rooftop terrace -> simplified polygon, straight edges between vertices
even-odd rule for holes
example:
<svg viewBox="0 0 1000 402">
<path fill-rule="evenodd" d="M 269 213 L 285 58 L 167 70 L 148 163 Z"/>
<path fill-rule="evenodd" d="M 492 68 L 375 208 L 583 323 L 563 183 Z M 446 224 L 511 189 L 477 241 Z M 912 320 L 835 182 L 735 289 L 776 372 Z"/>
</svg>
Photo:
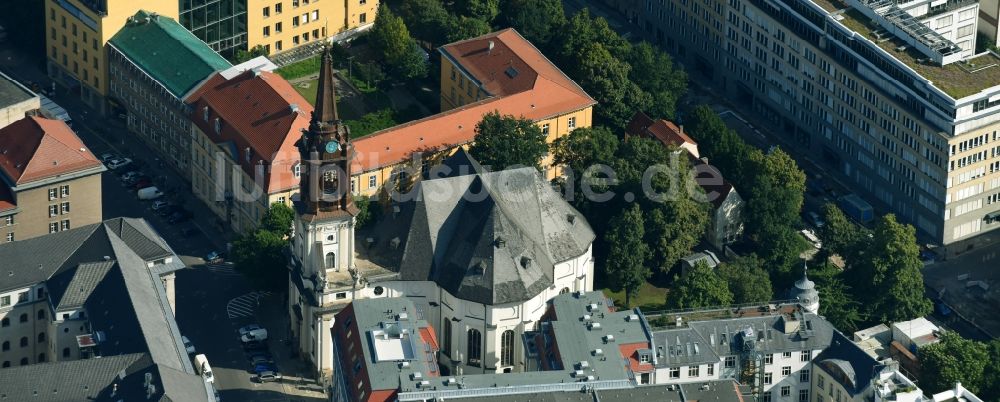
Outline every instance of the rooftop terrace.
<svg viewBox="0 0 1000 402">
<path fill-rule="evenodd" d="M 1000 57 L 990 51 L 970 59 L 942 66 L 929 62 L 926 56 L 900 39 L 887 32 L 866 16 L 839 0 L 810 0 L 833 15 L 845 27 L 864 37 L 919 74 L 954 99 L 958 99 L 975 94 L 983 90 L 1000 84 Z"/>
</svg>

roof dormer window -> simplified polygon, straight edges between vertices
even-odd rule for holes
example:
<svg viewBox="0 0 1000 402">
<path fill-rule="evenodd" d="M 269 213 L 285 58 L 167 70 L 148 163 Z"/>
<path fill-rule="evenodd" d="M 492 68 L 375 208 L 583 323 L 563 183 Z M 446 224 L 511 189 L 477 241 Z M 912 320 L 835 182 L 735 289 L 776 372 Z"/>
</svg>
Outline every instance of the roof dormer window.
<svg viewBox="0 0 1000 402">
<path fill-rule="evenodd" d="M 221 121 L 217 116 L 214 121 L 214 129 L 217 135 L 221 133 L 221 125 L 222 125 Z"/>
<path fill-rule="evenodd" d="M 203 120 L 207 122 L 209 119 L 209 109 L 206 105 L 203 109 Z"/>
</svg>

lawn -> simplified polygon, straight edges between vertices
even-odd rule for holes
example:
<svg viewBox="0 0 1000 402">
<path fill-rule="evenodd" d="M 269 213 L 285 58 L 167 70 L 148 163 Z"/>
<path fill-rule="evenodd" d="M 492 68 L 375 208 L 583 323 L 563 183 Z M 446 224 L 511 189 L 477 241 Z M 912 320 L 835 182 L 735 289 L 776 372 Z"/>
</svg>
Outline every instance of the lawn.
<svg viewBox="0 0 1000 402">
<path fill-rule="evenodd" d="M 661 310 L 665 309 L 666 294 L 670 291 L 666 288 L 657 287 L 647 282 L 642 285 L 637 296 L 632 298 L 630 307 L 639 307 L 644 310 L 649 311 Z M 625 296 L 624 291 L 619 291 L 615 292 L 608 288 L 597 289 L 601 291 L 608 297 L 614 300 L 615 305 L 621 307 L 625 307 Z"/>
<path fill-rule="evenodd" d="M 302 95 L 310 104 L 314 104 L 316 99 L 318 84 L 317 86 L 318 80 L 310 80 L 306 81 L 303 81 L 293 84 L 294 89 Z"/>
</svg>

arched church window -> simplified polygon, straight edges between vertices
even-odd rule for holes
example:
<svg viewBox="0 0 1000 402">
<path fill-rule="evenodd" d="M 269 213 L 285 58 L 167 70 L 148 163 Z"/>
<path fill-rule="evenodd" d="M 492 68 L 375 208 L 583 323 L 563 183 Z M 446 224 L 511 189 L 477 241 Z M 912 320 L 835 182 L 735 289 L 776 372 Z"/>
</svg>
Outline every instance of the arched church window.
<svg viewBox="0 0 1000 402">
<path fill-rule="evenodd" d="M 515 333 L 511 330 L 507 330 L 502 333 L 501 340 L 501 366 L 513 366 L 514 346 Z"/>
<path fill-rule="evenodd" d="M 482 357 L 481 353 L 482 347 L 482 337 L 480 331 L 473 329 L 469 329 L 467 333 L 467 353 L 468 365 L 478 367 L 480 367 Z"/>
<path fill-rule="evenodd" d="M 336 258 L 335 253 L 331 252 L 328 252 L 325 257 L 325 264 L 326 268 L 336 268 Z"/>
</svg>

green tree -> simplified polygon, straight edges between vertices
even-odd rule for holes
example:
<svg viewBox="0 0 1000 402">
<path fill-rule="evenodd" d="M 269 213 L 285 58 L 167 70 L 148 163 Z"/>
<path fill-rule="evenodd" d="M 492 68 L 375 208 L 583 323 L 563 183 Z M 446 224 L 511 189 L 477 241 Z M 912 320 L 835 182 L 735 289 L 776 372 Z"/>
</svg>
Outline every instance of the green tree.
<svg viewBox="0 0 1000 402">
<path fill-rule="evenodd" d="M 793 268 L 801 262 L 801 255 L 804 242 L 798 233 L 790 226 L 776 224 L 766 227 L 759 235 L 759 250 L 768 267 L 772 278 L 777 284 L 779 288 L 785 288 L 794 281 Z"/>
<path fill-rule="evenodd" d="M 597 117 L 616 129 L 624 127 L 636 110 L 647 110 L 652 102 L 652 97 L 629 79 L 630 68 L 629 64 L 614 56 L 601 43 L 591 42 L 584 45 L 584 50 L 575 61 L 572 74 L 584 89 L 596 99 L 601 105 L 596 111 Z"/>
<path fill-rule="evenodd" d="M 726 281 L 704 262 L 697 262 L 692 270 L 681 277 L 675 279 L 674 285 L 666 300 L 668 306 L 672 308 L 701 308 L 715 306 L 724 306 L 732 304 L 733 296 Z"/>
<path fill-rule="evenodd" d="M 578 177 L 588 168 L 597 164 L 605 164 L 610 166 L 619 147 L 618 137 L 606 127 L 602 126 L 576 128 L 567 135 L 557 138 L 550 146 L 554 164 L 568 167 Z"/>
<path fill-rule="evenodd" d="M 651 274 L 651 270 L 646 266 L 646 261 L 651 252 L 644 240 L 644 223 L 642 213 L 638 205 L 633 205 L 616 218 L 606 236 L 606 242 L 609 248 L 608 257 L 605 264 L 605 270 L 614 285 L 624 290 L 626 296 L 625 305 L 630 305 L 631 298 L 637 294 L 641 286 Z"/>
<path fill-rule="evenodd" d="M 588 9 L 584 8 L 572 17 L 564 27 L 558 31 L 558 47 L 555 54 L 563 67 L 569 67 L 568 71 L 574 71 L 573 67 L 579 59 L 589 53 L 588 45 L 596 44 L 607 50 L 615 60 L 627 60 L 631 47 L 630 43 L 623 38 L 613 29 L 609 26 L 606 20 L 600 17 L 592 18 Z"/>
<path fill-rule="evenodd" d="M 849 260 L 853 257 L 859 254 L 864 244 L 863 240 L 867 238 L 867 230 L 850 221 L 840 208 L 832 203 L 828 203 L 823 206 L 823 215 L 825 223 L 824 227 L 820 229 L 820 235 L 822 236 L 825 248 Z"/>
<path fill-rule="evenodd" d="M 631 67 L 629 78 L 638 84 L 652 96 L 652 102 L 647 112 L 656 117 L 674 119 L 678 100 L 683 96 L 687 89 L 687 75 L 682 69 L 674 68 L 672 59 L 663 51 L 646 42 L 632 47 L 628 61 Z"/>
<path fill-rule="evenodd" d="M 733 302 L 737 304 L 767 302 L 774 299 L 771 282 L 767 272 L 763 268 L 765 262 L 754 254 L 739 257 L 729 262 L 724 263 L 717 267 L 718 274 L 728 285 L 729 289 L 733 296 Z"/>
<path fill-rule="evenodd" d="M 773 230 L 772 228 L 778 226 L 794 227 L 799 221 L 799 216 L 803 202 L 805 189 L 805 174 L 788 154 L 779 149 L 765 154 L 758 151 L 750 153 L 750 167 L 754 173 L 749 188 L 749 200 L 747 204 L 747 230 L 751 237 L 760 244 L 768 240 L 764 235 Z"/>
<path fill-rule="evenodd" d="M 493 21 L 499 13 L 500 0 L 455 0 L 455 6 L 457 6 L 462 15 L 480 20 L 486 22 L 487 24 Z"/>
<path fill-rule="evenodd" d="M 914 226 L 898 223 L 894 215 L 888 214 L 878 220 L 868 246 L 858 261 L 851 262 L 849 273 L 854 282 L 852 284 L 864 298 L 870 317 L 884 323 L 908 320 L 930 314 L 933 305 L 924 295 L 924 285 L 921 269 L 923 265 L 919 257 L 919 247 L 916 242 Z"/>
<path fill-rule="evenodd" d="M 436 45 L 446 44 L 452 17 L 444 7 L 441 0 L 407 0 L 401 2 L 398 9 L 401 16 L 412 31 L 413 35 L 423 41 Z"/>
<path fill-rule="evenodd" d="M 381 214 L 380 206 L 377 199 L 361 196 L 354 198 L 354 202 L 359 211 L 355 218 L 355 223 L 358 229 L 365 229 L 376 222 Z"/>
<path fill-rule="evenodd" d="M 983 378 L 987 365 L 996 362 L 988 360 L 989 354 L 986 345 L 980 342 L 966 339 L 953 332 L 947 332 L 942 335 L 940 342 L 928 345 L 920 348 L 918 354 L 921 364 L 921 388 L 928 393 L 938 393 L 952 388 L 956 382 L 961 382 L 964 387 L 975 393 L 979 392 L 983 383 Z"/>
<path fill-rule="evenodd" d="M 1000 364 L 995 364 L 1000 361 L 1000 339 L 995 339 L 986 344 L 989 358 L 986 360 L 994 364 L 988 365 L 984 372 L 982 386 L 979 395 L 1000 395 Z"/>
<path fill-rule="evenodd" d="M 284 203 L 273 203 L 261 219 L 260 229 L 275 233 L 285 238 L 291 235 L 293 222 L 295 217 L 295 213 L 293 209 Z"/>
<path fill-rule="evenodd" d="M 545 138 L 540 129 L 533 121 L 508 115 L 502 116 L 495 111 L 485 115 L 475 129 L 476 134 L 472 145 L 469 150 L 470 154 L 484 165 L 490 166 L 496 170 L 503 170 L 516 165 L 538 167 L 542 156 L 547 150 Z"/>
<path fill-rule="evenodd" d="M 695 108 L 689 115 L 687 121 L 687 130 L 699 144 L 699 150 L 701 154 L 710 156 L 711 163 L 719 168 L 728 178 L 730 182 L 735 183 L 741 193 L 749 196 L 749 188 L 743 184 L 750 184 L 754 171 L 749 168 L 750 155 L 757 151 L 745 143 L 741 137 L 727 126 L 717 113 L 707 106 L 702 105 Z"/>
<path fill-rule="evenodd" d="M 449 43 L 468 39 L 484 35 L 491 32 L 491 28 L 488 22 L 478 18 L 463 16 L 457 16 L 448 19 L 448 28 L 446 36 Z"/>
<path fill-rule="evenodd" d="M 861 310 L 861 305 L 849 287 L 840 276 L 840 270 L 829 265 L 825 265 L 818 269 L 810 270 L 810 279 L 815 281 L 816 289 L 819 293 L 821 301 L 819 314 L 823 316 L 837 329 L 845 333 L 851 333 L 859 329 L 859 323 L 865 322 L 866 318 Z"/>
<path fill-rule="evenodd" d="M 260 229 L 243 235 L 234 241 L 232 251 L 235 268 L 245 276 L 255 287 L 263 289 L 281 289 L 288 279 L 287 263 L 285 259 L 284 251 L 288 242 L 280 233 Z"/>
<path fill-rule="evenodd" d="M 258 45 L 246 51 L 242 50 L 237 50 L 234 56 L 234 63 L 237 64 L 247 61 L 259 56 L 268 56 L 269 53 L 266 48 L 262 45 Z"/>
<path fill-rule="evenodd" d="M 344 123 L 350 127 L 352 138 L 362 137 L 372 133 L 378 131 L 398 125 L 397 121 L 395 120 L 393 110 L 386 108 L 363 115 L 360 119 L 354 120 L 348 120 Z"/>
<path fill-rule="evenodd" d="M 567 22 L 561 0 L 506 0 L 501 3 L 501 12 L 498 19 L 501 26 L 508 26 L 513 27 L 527 39 L 540 48 L 548 48 L 551 41 Z"/>
<path fill-rule="evenodd" d="M 388 8 L 383 5 L 370 32 L 370 43 L 374 51 L 389 67 L 394 76 L 404 79 L 411 79 L 425 76 L 427 72 L 427 65 L 417 43 L 411 38 L 408 30 L 402 19 L 391 12 Z"/>
</svg>

